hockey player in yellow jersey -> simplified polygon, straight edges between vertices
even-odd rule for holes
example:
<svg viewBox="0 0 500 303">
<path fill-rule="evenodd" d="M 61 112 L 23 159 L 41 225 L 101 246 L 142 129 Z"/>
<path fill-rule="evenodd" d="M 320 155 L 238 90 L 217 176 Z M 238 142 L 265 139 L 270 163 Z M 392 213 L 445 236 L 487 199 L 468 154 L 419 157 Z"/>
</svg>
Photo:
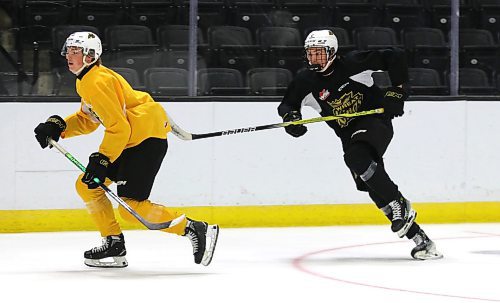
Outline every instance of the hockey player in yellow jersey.
<svg viewBox="0 0 500 303">
<path fill-rule="evenodd" d="M 102 45 L 98 36 L 90 32 L 75 32 L 68 37 L 60 53 L 66 57 L 69 70 L 76 75 L 76 90 L 81 99 L 81 105 L 78 111 L 64 119 L 56 115 L 49 117 L 47 121 L 38 125 L 35 129 L 35 136 L 43 149 L 48 146 L 48 137 L 57 140 L 91 133 L 101 125 L 104 127 L 104 136 L 97 152 L 91 153 L 85 173 L 79 176 L 76 182 L 76 189 L 86 206 L 103 239 L 103 245 L 84 252 L 85 265 L 97 267 L 123 267 L 127 266 L 124 236 L 114 214 L 111 202 L 95 181 L 96 177 L 107 185 L 116 181 L 118 194 L 137 213 L 150 222 L 162 222 L 171 220 L 181 215 L 162 205 L 153 203 L 148 199 L 157 173 L 168 148 L 167 133 L 171 130 L 164 108 L 153 100 L 149 93 L 134 90 L 123 77 L 101 64 Z M 182 222 L 163 231 L 187 237 L 191 240 L 195 263 L 206 265 L 210 264 L 218 236 L 219 226 L 187 218 Z M 123 219 L 133 222 L 138 220 L 119 205 L 119 213 Z M 113 262 L 102 260 L 112 256 Z"/>
</svg>

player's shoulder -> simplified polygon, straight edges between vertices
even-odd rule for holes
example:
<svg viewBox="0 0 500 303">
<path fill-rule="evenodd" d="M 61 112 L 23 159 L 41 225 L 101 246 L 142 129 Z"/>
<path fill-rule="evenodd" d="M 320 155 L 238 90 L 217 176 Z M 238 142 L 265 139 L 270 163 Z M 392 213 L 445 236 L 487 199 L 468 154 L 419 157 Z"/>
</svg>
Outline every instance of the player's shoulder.
<svg viewBox="0 0 500 303">
<path fill-rule="evenodd" d="M 354 50 L 349 52 L 342 56 L 342 60 L 345 65 L 354 64 L 358 63 L 363 61 L 368 57 L 375 52 L 372 50 Z"/>
<path fill-rule="evenodd" d="M 89 93 L 96 93 L 107 87 L 110 87 L 114 81 L 115 77 L 112 71 L 106 67 L 102 65 L 96 65 L 91 68 L 81 79 L 81 87 Z"/>
<path fill-rule="evenodd" d="M 372 56 L 382 55 L 383 54 L 404 54 L 405 50 L 401 48 L 397 47 L 388 47 L 386 48 L 379 49 L 373 50 L 354 50 L 347 53 L 343 56 L 344 61 L 347 63 L 352 63 L 361 62 Z"/>
<path fill-rule="evenodd" d="M 315 71 L 311 71 L 311 70 L 307 68 L 303 68 L 297 71 L 295 76 L 294 81 L 305 84 L 308 83 L 314 82 L 316 80 L 314 80 L 317 75 Z"/>
<path fill-rule="evenodd" d="M 102 82 L 106 83 L 107 82 L 113 81 L 116 76 L 117 73 L 103 65 L 96 66 L 94 74 L 93 72 L 94 79 L 95 81 Z"/>
<path fill-rule="evenodd" d="M 313 75 L 314 72 L 307 68 L 308 67 L 304 67 L 300 69 L 296 72 L 296 77 L 307 77 L 311 75 Z"/>
</svg>

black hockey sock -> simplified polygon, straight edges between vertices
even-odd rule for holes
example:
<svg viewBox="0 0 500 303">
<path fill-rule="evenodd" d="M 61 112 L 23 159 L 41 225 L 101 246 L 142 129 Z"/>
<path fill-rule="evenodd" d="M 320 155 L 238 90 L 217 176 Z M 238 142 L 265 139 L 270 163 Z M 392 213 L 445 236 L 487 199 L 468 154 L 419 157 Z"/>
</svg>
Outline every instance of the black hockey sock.
<svg viewBox="0 0 500 303">
<path fill-rule="evenodd" d="M 406 235 L 407 238 L 411 240 L 420 230 L 421 229 L 419 225 L 415 222 L 414 222 L 408 231 Z"/>
<path fill-rule="evenodd" d="M 376 205 L 384 214 L 388 219 L 390 221 L 392 221 L 392 214 L 389 209 L 388 204 L 389 202 L 383 200 L 379 195 L 372 191 L 369 191 L 369 195 L 372 200 Z"/>
<path fill-rule="evenodd" d="M 369 195 L 372 200 L 376 205 L 379 209 L 380 209 L 388 205 L 388 203 L 390 202 L 386 201 L 376 193 L 374 191 L 370 190 L 369 193 Z"/>
<path fill-rule="evenodd" d="M 398 187 L 390 178 L 386 172 L 383 166 L 377 166 L 371 178 L 364 180 L 370 189 L 377 194 L 377 196 L 381 198 L 380 202 L 381 201 L 385 201 L 386 206 L 390 201 L 396 200 L 400 196 L 399 192 Z"/>
</svg>

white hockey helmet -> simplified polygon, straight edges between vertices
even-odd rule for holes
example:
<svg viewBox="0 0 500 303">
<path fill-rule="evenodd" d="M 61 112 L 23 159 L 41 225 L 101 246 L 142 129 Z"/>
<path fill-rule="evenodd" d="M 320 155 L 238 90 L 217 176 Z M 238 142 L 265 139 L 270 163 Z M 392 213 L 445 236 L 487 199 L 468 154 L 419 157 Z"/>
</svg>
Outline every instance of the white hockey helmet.
<svg viewBox="0 0 500 303">
<path fill-rule="evenodd" d="M 100 39 L 95 33 L 89 32 L 75 32 L 70 35 L 66 40 L 63 46 L 61 51 L 61 55 L 65 56 L 67 52 L 67 47 L 78 47 L 82 49 L 82 53 L 87 56 L 94 58 L 93 63 L 101 56 L 102 52 L 102 44 Z"/>
<path fill-rule="evenodd" d="M 336 57 L 336 53 L 338 49 L 338 42 L 337 38 L 334 33 L 330 30 L 317 30 L 310 32 L 305 41 L 304 47 L 307 52 L 307 48 L 317 48 L 321 47 L 325 48 L 327 56 L 327 63 L 323 68 L 317 64 L 310 64 L 309 60 L 307 60 L 308 66 L 309 64 L 309 69 L 316 71 L 321 72 L 325 71 L 331 64 Z"/>
</svg>

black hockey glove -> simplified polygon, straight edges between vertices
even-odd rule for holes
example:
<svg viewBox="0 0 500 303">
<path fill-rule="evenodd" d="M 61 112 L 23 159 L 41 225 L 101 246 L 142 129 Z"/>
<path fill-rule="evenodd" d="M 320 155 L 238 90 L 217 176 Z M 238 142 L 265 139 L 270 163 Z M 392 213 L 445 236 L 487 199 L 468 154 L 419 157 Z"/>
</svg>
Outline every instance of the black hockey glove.
<svg viewBox="0 0 500 303">
<path fill-rule="evenodd" d="M 389 87 L 386 91 L 383 101 L 384 107 L 384 112 L 387 117 L 391 119 L 395 117 L 403 116 L 404 112 L 404 103 L 408 97 L 408 93 L 404 89 L 400 87 Z"/>
<path fill-rule="evenodd" d="M 47 139 L 51 138 L 56 141 L 58 141 L 62 132 L 66 129 L 66 124 L 63 118 L 57 115 L 53 115 L 48 118 L 46 122 L 40 124 L 34 129 L 35 137 L 39 143 L 42 148 L 46 148 L 49 144 Z"/>
<path fill-rule="evenodd" d="M 102 183 L 104 182 L 107 174 L 107 170 L 110 162 L 108 157 L 98 152 L 95 152 L 90 155 L 89 159 L 89 163 L 86 168 L 85 174 L 82 178 L 82 182 L 86 184 L 89 189 L 95 189 L 100 185 L 94 181 L 94 178 L 98 178 Z"/>
<path fill-rule="evenodd" d="M 307 132 L 307 127 L 303 125 L 290 125 L 285 127 L 285 131 L 289 134 L 294 137 L 299 137 L 303 135 Z M 302 119 L 301 113 L 297 111 L 293 111 L 286 113 L 283 117 L 283 122 L 288 122 L 300 120 Z"/>
</svg>

